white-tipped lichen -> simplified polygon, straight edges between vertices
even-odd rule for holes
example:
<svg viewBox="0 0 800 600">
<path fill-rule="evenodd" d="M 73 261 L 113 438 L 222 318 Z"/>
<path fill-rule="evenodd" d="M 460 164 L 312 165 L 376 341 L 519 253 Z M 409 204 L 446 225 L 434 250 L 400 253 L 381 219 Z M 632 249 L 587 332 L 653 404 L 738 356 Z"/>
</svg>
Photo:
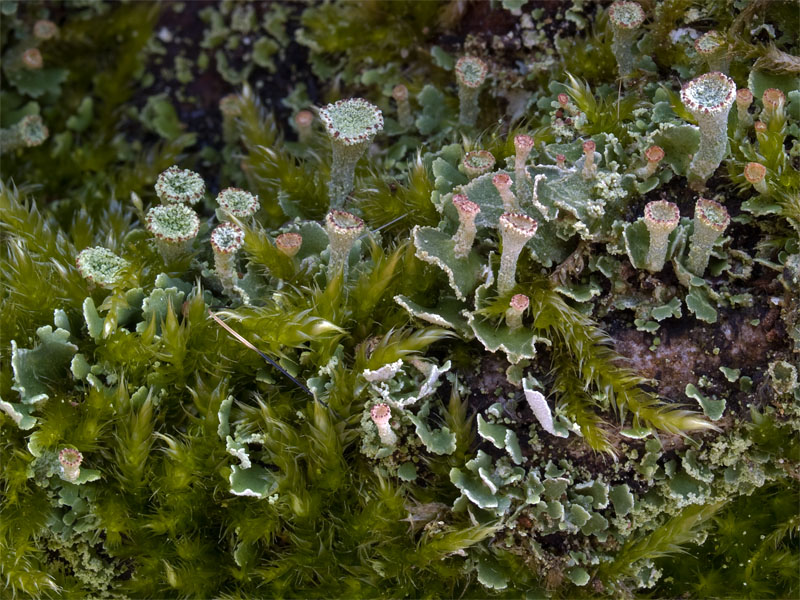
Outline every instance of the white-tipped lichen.
<svg viewBox="0 0 800 600">
<path fill-rule="evenodd" d="M 24 116 L 14 126 L 0 130 L 0 155 L 18 149 L 39 146 L 46 140 L 49 135 L 49 131 L 38 114 Z"/>
<path fill-rule="evenodd" d="M 629 76 L 633 71 L 635 64 L 633 48 L 639 29 L 645 18 L 644 11 L 638 3 L 629 1 L 616 1 L 608 9 L 609 21 L 612 27 L 613 35 L 612 50 L 617 61 L 620 76 L 624 78 Z"/>
<path fill-rule="evenodd" d="M 457 258 L 465 258 L 469 253 L 472 247 L 477 230 L 475 223 L 475 219 L 480 210 L 479 206 L 475 203 L 470 201 L 467 197 L 461 194 L 457 194 L 453 196 L 452 202 L 457 211 L 459 218 L 459 226 L 457 232 L 453 235 L 454 247 L 454 253 Z"/>
<path fill-rule="evenodd" d="M 205 191 L 205 183 L 200 175 L 188 169 L 182 169 L 177 166 L 172 166 L 160 174 L 155 185 L 155 192 L 163 204 L 186 204 L 193 205 L 203 198 Z"/>
<path fill-rule="evenodd" d="M 530 303 L 528 296 L 521 294 L 516 294 L 510 300 L 508 309 L 506 311 L 505 316 L 506 324 L 511 331 L 514 331 L 522 327 L 522 318 Z"/>
<path fill-rule="evenodd" d="M 210 240 L 214 254 L 216 273 L 219 278 L 225 292 L 229 294 L 234 293 L 241 295 L 237 289 L 238 275 L 236 267 L 236 254 L 243 245 L 244 241 L 244 232 L 239 226 L 233 223 L 227 222 L 219 225 L 211 232 Z"/>
<path fill-rule="evenodd" d="M 743 173 L 746 180 L 761 194 L 767 194 L 768 190 L 765 178 L 767 170 L 763 164 L 755 162 L 750 162 L 745 165 Z"/>
<path fill-rule="evenodd" d="M 694 228 L 690 244 L 690 249 L 686 266 L 690 272 L 701 277 L 707 267 L 713 245 L 729 225 L 730 219 L 727 209 L 719 203 L 709 199 L 699 198 L 696 204 L 694 219 Z"/>
<path fill-rule="evenodd" d="M 723 34 L 715 30 L 711 30 L 700 37 L 695 41 L 695 50 L 698 54 L 708 65 L 709 70 L 713 71 L 728 72 L 729 62 L 727 52 L 727 42 Z"/>
<path fill-rule="evenodd" d="M 483 150 L 479 150 L 466 153 L 462 161 L 462 166 L 469 179 L 473 179 L 492 170 L 495 164 L 495 157 L 489 151 Z"/>
<path fill-rule="evenodd" d="M 82 276 L 89 281 L 103 288 L 111 288 L 118 280 L 122 270 L 129 266 L 129 262 L 119 257 L 110 250 L 102 247 L 94 247 L 85 249 L 79 253 L 76 261 L 77 267 Z"/>
<path fill-rule="evenodd" d="M 82 463 L 83 458 L 81 453 L 77 449 L 71 448 L 64 448 L 59 453 L 58 457 L 61 468 L 61 475 L 63 479 L 70 482 L 74 482 L 80 477 L 80 466 Z"/>
<path fill-rule="evenodd" d="M 254 215 L 260 208 L 260 204 L 257 196 L 238 188 L 226 188 L 219 193 L 216 199 L 218 204 L 226 216 L 244 219 Z"/>
<path fill-rule="evenodd" d="M 515 189 L 518 200 L 524 204 L 531 201 L 532 195 L 530 177 L 526 168 L 527 161 L 534 144 L 534 138 L 527 135 L 518 135 L 514 137 L 515 155 L 515 160 L 514 164 L 515 176 Z"/>
<path fill-rule="evenodd" d="M 535 235 L 538 225 L 535 220 L 523 214 L 513 213 L 503 213 L 499 220 L 499 228 L 502 239 L 502 252 L 497 281 L 498 293 L 502 295 L 509 293 L 516 284 L 515 278 L 518 258 L 525 244 Z"/>
<path fill-rule="evenodd" d="M 499 173 L 493 176 L 492 181 L 500 196 L 503 204 L 503 210 L 508 213 L 515 213 L 520 211 L 519 204 L 515 195 L 511 190 L 512 182 L 510 176 L 505 173 Z"/>
<path fill-rule="evenodd" d="M 670 233 L 678 226 L 680 219 L 680 213 L 677 205 L 668 201 L 652 201 L 645 206 L 644 221 L 649 233 L 650 238 L 648 252 L 646 259 L 646 269 L 653 273 L 661 271 L 664 265 L 668 248 L 668 240 Z"/>
<path fill-rule="evenodd" d="M 158 248 L 166 262 L 170 262 L 188 251 L 199 230 L 199 218 L 193 210 L 184 204 L 170 204 L 153 207 L 149 210 L 146 217 L 146 228 L 155 237 Z"/>
<path fill-rule="evenodd" d="M 293 258 L 301 248 L 303 240 L 302 235 L 298 233 L 284 233 L 277 236 L 275 240 L 275 244 L 276 248 L 289 258 Z"/>
<path fill-rule="evenodd" d="M 377 133 L 383 129 L 383 113 L 375 106 L 360 97 L 337 101 L 319 110 L 319 115 L 332 142 L 332 155 L 331 178 L 329 185 L 330 203 L 332 208 L 339 208 L 353 188 L 355 166 L 370 144 Z"/>
<path fill-rule="evenodd" d="M 361 234 L 365 227 L 364 221 L 358 217 L 347 212 L 334 209 L 327 214 L 325 220 L 325 228 L 329 238 L 329 250 L 330 254 L 328 268 L 328 280 L 333 279 L 341 269 L 343 278 L 347 278 L 348 258 L 353 245 L 356 240 Z"/>
<path fill-rule="evenodd" d="M 397 436 L 392 429 L 390 424 L 391 414 L 391 409 L 389 405 L 384 403 L 374 404 L 370 411 L 370 416 L 377 429 L 382 445 L 389 447 L 394 446 L 398 440 Z"/>
<path fill-rule="evenodd" d="M 475 126 L 479 113 L 479 107 L 478 100 L 480 88 L 485 81 L 488 71 L 488 65 L 479 58 L 471 56 L 463 56 L 456 63 L 455 70 L 458 86 L 460 112 L 458 121 L 464 126 Z"/>
<path fill-rule="evenodd" d="M 406 86 L 402 84 L 397 84 L 392 91 L 392 95 L 397 105 L 397 117 L 398 123 L 402 128 L 409 129 L 414 123 L 411 111 L 410 103 L 408 98 L 409 94 Z"/>
<path fill-rule="evenodd" d="M 700 131 L 700 145 L 689 166 L 689 178 L 694 188 L 701 188 L 718 167 L 725 156 L 727 145 L 727 117 L 736 97 L 736 86 L 732 79 L 719 72 L 710 72 L 696 78 L 684 85 L 681 91 L 681 101 L 697 120 Z"/>
</svg>

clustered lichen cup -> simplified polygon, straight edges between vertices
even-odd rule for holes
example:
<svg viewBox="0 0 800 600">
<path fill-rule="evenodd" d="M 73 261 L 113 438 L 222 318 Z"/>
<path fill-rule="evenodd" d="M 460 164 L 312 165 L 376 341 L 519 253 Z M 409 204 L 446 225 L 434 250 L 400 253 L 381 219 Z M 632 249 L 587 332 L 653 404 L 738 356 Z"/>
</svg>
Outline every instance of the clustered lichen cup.
<svg viewBox="0 0 800 600">
<path fill-rule="evenodd" d="M 354 182 L 355 166 L 368 147 L 377 133 L 383 129 L 384 122 L 382 112 L 375 106 L 360 97 L 337 101 L 319 110 L 319 116 L 332 142 L 332 155 L 331 178 L 329 184 L 330 208 L 341 208 L 348 194 L 353 190 Z"/>
<path fill-rule="evenodd" d="M 683 86 L 680 96 L 683 104 L 697 120 L 700 131 L 700 145 L 689 166 L 689 175 L 690 185 L 695 189 L 702 189 L 706 181 L 719 166 L 726 154 L 727 142 L 727 120 L 729 112 L 736 98 L 737 89 L 733 80 L 720 72 L 710 72 L 695 78 Z"/>
</svg>

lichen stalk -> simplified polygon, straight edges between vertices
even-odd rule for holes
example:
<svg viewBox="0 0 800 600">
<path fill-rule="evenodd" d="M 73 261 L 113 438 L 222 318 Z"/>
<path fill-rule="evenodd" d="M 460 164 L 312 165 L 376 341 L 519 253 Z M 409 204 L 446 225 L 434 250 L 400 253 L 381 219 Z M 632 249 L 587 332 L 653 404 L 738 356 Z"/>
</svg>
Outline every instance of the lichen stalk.
<svg viewBox="0 0 800 600">
<path fill-rule="evenodd" d="M 647 270 L 654 273 L 662 270 L 666 260 L 669 235 L 678 226 L 680 219 L 680 213 L 677 205 L 668 201 L 652 201 L 645 206 L 644 221 L 649 232 L 650 241 L 646 261 Z"/>
<path fill-rule="evenodd" d="M 70 482 L 76 482 L 80 475 L 80 466 L 82 463 L 83 458 L 81 453 L 77 449 L 71 448 L 64 448 L 59 453 L 58 457 L 61 468 L 61 474 L 63 479 Z"/>
<path fill-rule="evenodd" d="M 765 179 L 766 171 L 766 167 L 762 164 L 754 162 L 750 162 L 745 165 L 743 174 L 746 180 L 761 194 L 768 194 L 768 189 Z"/>
<path fill-rule="evenodd" d="M 484 82 L 488 71 L 488 66 L 484 61 L 476 57 L 464 56 L 457 61 L 455 71 L 458 85 L 459 105 L 460 109 L 459 116 L 460 124 L 466 126 L 475 126 L 479 113 L 479 107 L 478 100 L 480 89 Z"/>
<path fill-rule="evenodd" d="M 475 219 L 480 210 L 479 206 L 469 200 L 465 195 L 459 194 L 455 194 L 452 201 L 458 213 L 459 219 L 459 225 L 458 229 L 452 238 L 454 242 L 454 253 L 457 258 L 466 258 L 472 248 L 477 231 L 475 223 Z"/>
<path fill-rule="evenodd" d="M 188 251 L 199 230 L 199 218 L 193 210 L 184 204 L 171 204 L 169 205 L 161 205 L 151 208 L 146 215 L 146 228 L 155 238 L 156 244 L 165 262 L 170 262 L 180 257 Z"/>
<path fill-rule="evenodd" d="M 372 142 L 376 134 L 383 129 L 383 114 L 377 107 L 360 98 L 344 99 L 320 109 L 319 115 L 332 142 L 332 155 L 331 178 L 329 185 L 330 208 L 340 208 L 348 195 L 353 189 L 356 164 Z"/>
<path fill-rule="evenodd" d="M 312 112 L 307 110 L 302 110 L 297 113 L 294 118 L 294 121 L 298 136 L 298 142 L 305 144 L 309 143 L 313 136 L 312 126 L 314 117 Z"/>
<path fill-rule="evenodd" d="M 700 131 L 700 145 L 689 166 L 689 181 L 695 189 L 702 188 L 707 180 L 719 166 L 726 154 L 727 142 L 727 118 L 736 96 L 736 87 L 732 79 L 719 72 L 710 72 L 696 78 L 684 85 L 681 91 L 681 101 L 697 120 Z"/>
<path fill-rule="evenodd" d="M 743 130 L 752 125 L 753 123 L 753 119 L 749 112 L 749 108 L 753 101 L 753 95 L 748 88 L 742 88 L 737 90 L 735 103 L 737 107 L 738 127 L 739 130 Z"/>
<path fill-rule="evenodd" d="M 725 207 L 713 200 L 701 198 L 696 203 L 694 219 L 694 229 L 690 243 L 690 249 L 686 266 L 691 272 L 698 276 L 702 276 L 708 264 L 713 245 L 729 225 L 730 217 Z"/>
<path fill-rule="evenodd" d="M 348 258 L 353 245 L 365 228 L 364 221 L 358 217 L 347 212 L 334 209 L 327 214 L 325 220 L 325 226 L 329 239 L 329 250 L 330 254 L 328 266 L 328 280 L 333 279 L 340 270 L 343 274 L 343 279 L 347 279 L 348 263 Z"/>
<path fill-rule="evenodd" d="M 511 331 L 519 330 L 522 326 L 522 318 L 525 311 L 529 307 L 530 301 L 527 295 L 521 294 L 516 294 L 510 299 L 509 306 L 505 313 L 506 324 Z"/>
<path fill-rule="evenodd" d="M 389 447 L 394 446 L 398 440 L 397 436 L 392 429 L 390 424 L 391 414 L 391 409 L 387 403 L 374 404 L 370 411 L 370 416 L 377 429 L 382 445 Z"/>
<path fill-rule="evenodd" d="M 25 116 L 13 126 L 8 128 L 0 129 L 0 155 L 22 148 L 34 147 L 42 144 L 49 137 L 49 131 L 38 114 Z"/>
<path fill-rule="evenodd" d="M 645 18 L 644 12 L 639 3 L 621 0 L 613 3 L 608 10 L 609 21 L 612 27 L 613 34 L 612 51 L 617 61 L 620 78 L 626 78 L 631 74 L 635 65 L 635 60 L 633 52 L 633 48 L 639 29 Z"/>
<path fill-rule="evenodd" d="M 785 120 L 785 113 L 784 109 L 786 100 L 785 94 L 781 90 L 774 88 L 767 88 L 762 95 L 762 103 L 763 107 L 762 120 L 769 125 L 774 120 L 782 121 Z"/>
<path fill-rule="evenodd" d="M 596 145 L 593 140 L 588 140 L 582 144 L 585 158 L 582 174 L 585 179 L 591 179 L 595 177 L 597 172 L 597 167 L 594 160 Z"/>
<path fill-rule="evenodd" d="M 275 244 L 276 248 L 289 258 L 293 258 L 301 248 L 303 240 L 302 235 L 298 233 L 284 233 L 277 236 L 275 240 Z"/>
<path fill-rule="evenodd" d="M 532 198 L 532 191 L 528 173 L 526 168 L 526 164 L 529 156 L 534 145 L 534 138 L 526 135 L 518 135 L 514 137 L 515 155 L 515 185 L 516 195 L 519 201 L 523 203 L 530 202 Z"/>
<path fill-rule="evenodd" d="M 510 176 L 504 173 L 499 173 L 493 176 L 492 181 L 500 196 L 503 203 L 503 208 L 506 213 L 515 213 L 520 211 L 519 204 L 515 195 L 511 190 L 512 182 Z"/>
<path fill-rule="evenodd" d="M 665 154 L 662 148 L 656 145 L 652 145 L 645 152 L 645 159 L 647 160 L 647 164 L 637 171 L 637 175 L 641 176 L 644 180 L 654 175 L 657 169 L 659 164 L 663 159 Z"/>
<path fill-rule="evenodd" d="M 237 287 L 238 275 L 236 267 L 236 254 L 243 245 L 244 241 L 244 232 L 239 226 L 233 223 L 227 222 L 219 225 L 211 232 L 210 240 L 214 254 L 215 272 L 219 278 L 225 292 L 229 294 L 238 293 Z"/>
<path fill-rule="evenodd" d="M 497 281 L 498 293 L 502 295 L 509 293 L 516 284 L 515 278 L 518 258 L 525 244 L 535 235 L 538 225 L 535 220 L 523 214 L 515 213 L 503 213 L 499 220 L 499 227 L 502 239 L 502 251 Z"/>
<path fill-rule="evenodd" d="M 398 123 L 402 128 L 407 129 L 411 127 L 414 123 L 411 111 L 410 103 L 408 98 L 409 94 L 406 86 L 402 84 L 398 84 L 392 89 L 392 94 L 397 106 L 397 115 Z"/>
<path fill-rule="evenodd" d="M 495 158 L 489 151 L 483 150 L 467 152 L 462 160 L 462 166 L 469 179 L 473 179 L 492 170 L 496 162 Z"/>
</svg>

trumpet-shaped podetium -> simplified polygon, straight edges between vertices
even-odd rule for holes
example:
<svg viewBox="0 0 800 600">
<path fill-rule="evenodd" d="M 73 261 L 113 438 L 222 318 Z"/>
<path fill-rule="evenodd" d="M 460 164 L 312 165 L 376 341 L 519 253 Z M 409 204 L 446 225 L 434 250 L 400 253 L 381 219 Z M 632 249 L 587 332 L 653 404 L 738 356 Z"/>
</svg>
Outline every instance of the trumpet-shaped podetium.
<svg viewBox="0 0 800 600">
<path fill-rule="evenodd" d="M 308 110 L 301 110 L 294 116 L 294 121 L 298 136 L 298 141 L 305 144 L 311 140 L 313 132 L 312 129 L 313 121 L 314 117 L 312 112 Z"/>
<path fill-rule="evenodd" d="M 347 195 L 352 191 L 356 164 L 368 147 L 377 133 L 383 129 L 384 122 L 382 112 L 375 106 L 360 97 L 337 101 L 319 110 L 319 115 L 332 142 L 332 155 L 331 178 L 329 185 L 330 204 L 333 209 L 342 206 Z"/>
<path fill-rule="evenodd" d="M 397 84 L 392 91 L 392 95 L 397 105 L 397 117 L 399 125 L 406 129 L 410 128 L 413 124 L 408 90 L 406 86 L 402 84 Z"/>
<path fill-rule="evenodd" d="M 277 236 L 275 240 L 275 244 L 276 248 L 289 258 L 293 258 L 301 248 L 303 240 L 302 235 L 298 233 L 284 233 Z"/>
<path fill-rule="evenodd" d="M 127 261 L 119 257 L 110 250 L 102 247 L 94 247 L 82 250 L 78 256 L 76 261 L 77 267 L 82 276 L 90 282 L 107 289 L 112 288 L 119 278 L 120 272 L 130 264 Z"/>
<path fill-rule="evenodd" d="M 523 214 L 515 213 L 505 213 L 500 216 L 499 227 L 502 238 L 502 251 L 497 281 L 498 293 L 502 295 L 509 293 L 514 287 L 516 283 L 515 277 L 518 259 L 523 247 L 535 234 L 538 227 L 537 221 Z"/>
<path fill-rule="evenodd" d="M 765 179 L 767 169 L 762 163 L 750 162 L 745 165 L 743 174 L 746 180 L 761 194 L 767 194 L 768 190 Z"/>
<path fill-rule="evenodd" d="M 753 119 L 749 112 L 749 108 L 754 100 L 753 95 L 748 88 L 742 88 L 736 91 L 736 97 L 735 101 L 737 106 L 738 128 L 739 130 L 743 130 L 753 124 Z"/>
<path fill-rule="evenodd" d="M 728 72 L 729 60 L 727 54 L 727 43 L 724 36 L 717 31 L 711 30 L 700 37 L 694 42 L 695 50 L 701 58 L 707 62 L 710 71 Z"/>
<path fill-rule="evenodd" d="M 654 145 L 648 148 L 644 153 L 647 164 L 643 167 L 637 170 L 636 174 L 646 179 L 654 175 L 660 163 L 663 159 L 665 155 L 664 151 L 660 146 Z"/>
<path fill-rule="evenodd" d="M 456 62 L 455 71 L 458 85 L 460 110 L 459 119 L 460 124 L 467 126 L 474 126 L 477 120 L 479 109 L 478 99 L 480 89 L 486 78 L 488 71 L 488 65 L 479 58 L 471 56 L 463 56 Z"/>
<path fill-rule="evenodd" d="M 391 414 L 391 410 L 390 405 L 383 403 L 373 405 L 370 411 L 370 416 L 378 431 L 381 442 L 384 446 L 394 446 L 397 442 L 397 436 L 392 429 L 390 424 Z"/>
<path fill-rule="evenodd" d="M 520 210 L 516 196 L 511 190 L 512 181 L 509 175 L 503 173 L 499 173 L 493 176 L 492 181 L 500 196 L 503 203 L 503 211 L 510 213 L 514 213 Z"/>
<path fill-rule="evenodd" d="M 186 204 L 193 205 L 203 198 L 205 191 L 205 183 L 200 175 L 188 169 L 182 169 L 177 166 L 172 166 L 160 174 L 155 185 L 156 193 L 163 204 Z"/>
<path fill-rule="evenodd" d="M 762 120 L 769 124 L 773 119 L 783 120 L 785 117 L 784 110 L 786 99 L 785 94 L 780 90 L 776 88 L 767 88 L 762 95 L 762 101 L 763 107 Z"/>
<path fill-rule="evenodd" d="M 453 237 L 454 245 L 454 253 L 457 258 L 465 258 L 469 253 L 472 247 L 477 230 L 475 223 L 475 219 L 481 208 L 475 203 L 469 200 L 465 195 L 459 194 L 455 194 L 452 200 L 453 204 L 457 211 L 459 218 L 459 227 Z"/>
<path fill-rule="evenodd" d="M 227 222 L 219 225 L 211 232 L 210 240 L 214 254 L 216 274 L 219 278 L 225 292 L 229 294 L 236 291 L 238 276 L 236 268 L 236 254 L 244 243 L 244 232 L 239 226 L 233 223 Z"/>
<path fill-rule="evenodd" d="M 489 151 L 483 150 L 467 152 L 462 160 L 462 164 L 465 174 L 471 179 L 475 178 L 492 170 L 495 164 L 495 157 Z"/>
<path fill-rule="evenodd" d="M 64 479 L 71 482 L 75 482 L 80 477 L 80 466 L 82 463 L 83 458 L 81 453 L 77 449 L 71 448 L 64 448 L 59 453 L 58 457 L 61 468 L 61 474 Z"/>
<path fill-rule="evenodd" d="M 680 213 L 677 205 L 670 201 L 651 201 L 645 206 L 644 221 L 649 233 L 650 240 L 646 263 L 647 270 L 654 273 L 661 271 L 665 263 L 668 246 L 668 240 L 670 233 L 678 226 L 680 219 Z"/>
<path fill-rule="evenodd" d="M 329 248 L 330 254 L 328 268 L 328 279 L 331 280 L 341 269 L 346 280 L 348 265 L 348 258 L 353 245 L 365 228 L 364 221 L 356 216 L 344 211 L 333 209 L 325 217 L 325 228 L 329 238 Z"/>
<path fill-rule="evenodd" d="M 0 130 L 0 154 L 19 149 L 24 148 L 39 146 L 46 140 L 49 135 L 49 131 L 38 114 L 24 116 L 14 126 Z"/>
<path fill-rule="evenodd" d="M 730 219 L 728 212 L 724 206 L 710 199 L 699 198 L 696 204 L 694 219 L 694 228 L 690 243 L 690 249 L 686 266 L 694 274 L 701 277 L 707 267 L 713 245 L 729 225 Z"/>
<path fill-rule="evenodd" d="M 229 217 L 235 217 L 240 219 L 244 219 L 253 215 L 260 209 L 260 204 L 257 196 L 238 188 L 226 188 L 219 193 L 216 199 L 223 213 Z"/>
<path fill-rule="evenodd" d="M 526 166 L 527 161 L 534 144 L 534 138 L 527 135 L 518 135 L 514 137 L 515 155 L 515 183 L 516 195 L 520 202 L 526 203 L 532 201 L 532 191 Z"/>
<path fill-rule="evenodd" d="M 594 159 L 596 144 L 593 140 L 588 140 L 582 144 L 585 158 L 582 174 L 585 179 L 590 179 L 594 178 L 597 172 L 597 166 L 595 163 Z"/>
<path fill-rule="evenodd" d="M 39 48 L 30 48 L 21 53 L 21 62 L 24 69 L 31 70 L 40 70 L 43 66 L 43 58 Z"/>
<path fill-rule="evenodd" d="M 59 29 L 57 25 L 52 21 L 44 19 L 42 19 L 35 22 L 33 28 L 33 34 L 36 39 L 44 41 L 54 38 L 58 35 Z"/>
<path fill-rule="evenodd" d="M 624 78 L 630 75 L 634 68 L 635 63 L 633 49 L 638 30 L 645 18 L 645 14 L 639 3 L 622 0 L 613 3 L 608 10 L 608 15 L 613 31 L 613 37 L 612 50 L 617 61 L 620 76 Z"/>
<path fill-rule="evenodd" d="M 530 302 L 528 296 L 521 294 L 516 294 L 511 299 L 509 303 L 509 308 L 507 309 L 505 314 L 506 324 L 510 330 L 514 331 L 522 327 L 522 318 L 525 311 L 529 306 Z"/>
<path fill-rule="evenodd" d="M 703 187 L 706 181 L 718 167 L 725 156 L 727 145 L 727 122 L 728 114 L 736 98 L 736 86 L 732 79 L 719 72 L 711 72 L 700 76 L 685 84 L 680 93 L 682 102 L 697 120 L 700 131 L 700 145 L 689 166 L 689 178 L 693 188 Z"/>
<path fill-rule="evenodd" d="M 183 204 L 171 204 L 167 205 L 161 205 L 151 208 L 146 215 L 146 228 L 156 239 L 156 243 L 165 262 L 170 262 L 188 251 L 192 241 L 198 233 L 200 223 L 197 214 L 189 207 Z"/>
</svg>

